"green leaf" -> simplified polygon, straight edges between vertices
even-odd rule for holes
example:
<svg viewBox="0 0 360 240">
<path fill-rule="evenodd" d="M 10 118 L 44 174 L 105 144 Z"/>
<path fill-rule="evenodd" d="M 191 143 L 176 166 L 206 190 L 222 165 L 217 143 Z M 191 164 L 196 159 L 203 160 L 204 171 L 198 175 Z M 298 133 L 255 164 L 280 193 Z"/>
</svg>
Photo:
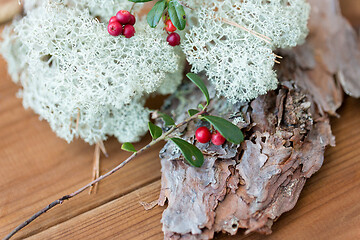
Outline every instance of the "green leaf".
<svg viewBox="0 0 360 240">
<path fill-rule="evenodd" d="M 126 143 L 122 144 L 121 149 L 129 152 L 137 152 L 134 146 L 132 146 L 134 145 L 128 142 L 124 142 Z"/>
<path fill-rule="evenodd" d="M 192 73 L 188 73 L 186 76 L 202 91 L 206 98 L 207 104 L 208 105 L 210 101 L 210 99 L 207 87 L 206 86 L 202 79 L 196 74 Z"/>
<path fill-rule="evenodd" d="M 166 0 L 159 0 L 150 11 L 147 16 L 147 21 L 150 26 L 150 27 L 155 28 L 158 24 L 164 11 L 166 7 Z"/>
<path fill-rule="evenodd" d="M 182 30 L 186 27 L 186 15 L 183 6 L 176 0 L 172 0 L 169 2 L 169 6 L 168 10 L 169 16 L 172 22 L 177 29 Z"/>
<path fill-rule="evenodd" d="M 131 2 L 137 3 L 146 2 L 153 1 L 151 0 L 128 0 Z"/>
<path fill-rule="evenodd" d="M 202 104 L 198 104 L 198 108 L 202 110 L 204 110 L 204 106 Z"/>
<path fill-rule="evenodd" d="M 179 138 L 170 138 L 171 141 L 178 146 L 180 150 L 189 164 L 195 167 L 200 167 L 203 165 L 204 161 L 204 157 L 202 153 L 198 148 L 184 140 Z"/>
<path fill-rule="evenodd" d="M 189 112 L 188 113 L 190 117 L 191 117 L 200 112 L 201 111 L 199 111 L 195 109 L 191 109 L 187 111 Z"/>
<path fill-rule="evenodd" d="M 214 126 L 216 130 L 218 130 L 223 137 L 224 137 L 229 141 L 235 144 L 240 144 L 244 139 L 243 133 L 242 132 L 237 126 L 226 120 L 220 117 L 214 116 L 202 116 L 202 119 L 204 119 L 210 123 Z"/>
<path fill-rule="evenodd" d="M 168 115 L 164 113 L 159 113 L 160 117 L 164 120 L 165 126 L 170 126 L 175 125 L 175 121 Z"/>
<path fill-rule="evenodd" d="M 148 127 L 151 135 L 154 140 L 155 140 L 161 136 L 162 134 L 162 129 L 154 124 L 150 122 L 148 122 Z"/>
</svg>

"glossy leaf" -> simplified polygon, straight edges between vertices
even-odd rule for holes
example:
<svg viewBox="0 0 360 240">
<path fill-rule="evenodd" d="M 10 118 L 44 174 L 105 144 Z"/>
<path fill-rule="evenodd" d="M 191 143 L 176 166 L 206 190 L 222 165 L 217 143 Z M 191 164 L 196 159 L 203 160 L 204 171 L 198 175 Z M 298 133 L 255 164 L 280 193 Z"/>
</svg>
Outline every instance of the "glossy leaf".
<svg viewBox="0 0 360 240">
<path fill-rule="evenodd" d="M 235 144 L 240 144 L 244 139 L 243 133 L 242 132 L 237 126 L 226 120 L 220 117 L 214 116 L 209 116 L 202 116 L 202 118 L 212 124 L 215 128 L 215 129 L 219 131 L 221 135 L 227 139 L 229 141 Z"/>
<path fill-rule="evenodd" d="M 161 0 L 156 3 L 150 11 L 147 16 L 147 21 L 150 26 L 150 27 L 155 28 L 159 23 L 163 13 L 166 7 L 166 0 Z"/>
<path fill-rule="evenodd" d="M 149 121 L 148 126 L 149 130 L 151 135 L 154 140 L 155 140 L 161 136 L 162 134 L 162 129 L 154 124 L 150 122 Z"/>
<path fill-rule="evenodd" d="M 205 84 L 201 78 L 196 74 L 192 73 L 188 73 L 186 76 L 202 91 L 206 98 L 207 104 L 209 104 L 210 99 L 208 90 Z"/>
<path fill-rule="evenodd" d="M 201 111 L 199 111 L 195 109 L 191 109 L 187 111 L 189 112 L 188 113 L 190 117 L 191 117 L 200 112 Z"/>
<path fill-rule="evenodd" d="M 204 157 L 202 153 L 198 148 L 184 140 L 179 138 L 170 138 L 171 141 L 176 145 L 178 146 L 184 157 L 188 162 L 191 165 L 195 167 L 200 167 L 203 165 L 204 161 Z"/>
<path fill-rule="evenodd" d="M 128 142 L 124 142 L 126 143 L 122 144 L 121 149 L 129 152 L 137 152 L 134 146 L 132 146 L 134 145 Z"/>
<path fill-rule="evenodd" d="M 165 126 L 171 126 L 175 125 L 175 121 L 168 115 L 164 113 L 159 113 L 160 117 L 164 120 Z"/>
<path fill-rule="evenodd" d="M 169 3 L 168 11 L 169 15 L 170 18 L 175 27 L 177 27 L 177 29 L 182 30 L 186 27 L 186 15 L 183 6 L 176 0 L 171 0 Z"/>
</svg>

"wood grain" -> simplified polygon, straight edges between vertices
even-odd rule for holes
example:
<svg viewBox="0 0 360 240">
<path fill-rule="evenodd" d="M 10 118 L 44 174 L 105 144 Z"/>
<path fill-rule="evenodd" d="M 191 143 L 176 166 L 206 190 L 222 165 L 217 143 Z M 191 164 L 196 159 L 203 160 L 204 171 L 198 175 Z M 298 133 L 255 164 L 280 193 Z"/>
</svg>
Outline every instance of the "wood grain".
<svg viewBox="0 0 360 240">
<path fill-rule="evenodd" d="M 27 239 L 48 239 L 50 235 L 52 239 L 87 239 L 91 237 L 93 239 L 159 239 L 163 238 L 163 234 L 161 230 L 160 219 L 164 207 L 155 207 L 154 209 L 146 211 L 140 204 L 139 201 L 151 202 L 158 198 L 160 187 L 160 180 L 156 182 L 131 193 L 125 196 L 110 202 L 97 208 L 87 212 L 59 225 L 53 227 L 39 234 L 33 236 Z"/>
<path fill-rule="evenodd" d="M 327 149 L 324 165 L 306 184 L 299 201 L 294 209 L 280 217 L 279 221 L 275 223 L 273 235 L 265 236 L 257 234 L 244 235 L 241 230 L 236 237 L 218 234 L 215 239 L 239 239 L 256 240 L 265 239 L 269 240 L 286 239 L 294 240 L 301 239 L 360 239 L 360 191 L 360 99 L 347 98 L 343 107 L 339 113 L 343 116 L 339 119 L 332 119 L 334 133 L 337 138 L 337 147 Z M 152 201 L 157 199 L 161 182 L 157 181 L 127 195 L 85 213 L 31 237 L 31 239 L 58 239 L 163 239 L 160 221 L 163 208 L 157 206 L 154 210 L 145 211 L 138 201 Z"/>
<path fill-rule="evenodd" d="M 30 110 L 26 110 L 22 107 L 21 100 L 15 97 L 18 87 L 12 83 L 6 72 L 6 65 L 0 58 L 0 167 L 0 237 L 2 237 L 17 225 L 49 203 L 65 194 L 75 190 L 89 182 L 91 178 L 92 160 L 94 148 L 80 141 L 68 144 L 56 136 L 45 121 L 39 121 L 38 117 Z M 100 183 L 98 194 L 90 196 L 86 193 L 73 200 L 66 202 L 60 207 L 56 208 L 37 220 L 35 224 L 31 225 L 18 234 L 17 237 L 28 236 L 50 227 L 103 204 L 160 178 L 160 165 L 157 154 L 162 146 L 158 145 L 153 150 L 139 157 L 134 163 L 130 163 L 120 174 L 116 174 L 109 179 Z M 101 169 L 103 173 L 111 169 L 128 156 L 128 154 L 120 150 L 120 145 L 115 139 L 111 139 L 105 143 L 110 158 L 101 157 Z M 142 142 L 136 145 L 138 147 L 150 140 L 149 135 Z"/>
<path fill-rule="evenodd" d="M 358 0 L 341 0 L 340 2 L 341 4 L 342 12 L 350 21 L 354 25 L 358 27 L 360 26 L 360 19 L 359 15 L 360 11 L 360 1 Z"/>
<path fill-rule="evenodd" d="M 12 83 L 6 72 L 6 64 L 0 58 L 0 238 L 4 237 L 10 230 L 50 202 L 86 184 L 91 179 L 92 159 L 94 148 L 80 141 L 69 144 L 56 137 L 45 121 L 40 121 L 32 111 L 23 109 L 20 99 L 15 97 L 18 87 Z M 85 193 L 57 207 L 34 222 L 17 235 L 15 239 L 29 238 L 38 239 L 163 239 L 160 220 L 163 208 L 157 207 L 149 211 L 144 210 L 138 201 L 152 201 L 157 198 L 160 185 L 160 166 L 158 158 L 159 145 L 129 165 L 119 173 L 100 183 L 98 194 L 89 196 Z M 344 105 L 339 112 L 342 117 L 338 119 L 332 119 L 333 130 L 337 141 L 337 146 L 327 150 L 324 165 L 306 184 L 295 209 L 283 215 L 273 227 L 273 234 L 266 237 L 255 234 L 244 236 L 242 231 L 235 237 L 219 234 L 215 239 L 360 239 L 360 100 L 346 98 Z M 113 138 L 105 143 L 111 157 L 101 159 L 101 172 L 110 170 L 128 155 L 120 150 L 120 145 Z M 359 23 L 359 0 L 342 0 L 343 12 L 349 15 L 353 23 Z M 149 140 L 148 136 L 136 146 L 142 145 Z M 2 5 L 6 0 L 0 0 L 0 9 Z"/>
<path fill-rule="evenodd" d="M 0 0 L 0 23 L 3 23 L 9 21 L 16 15 L 21 13 L 22 9 L 21 4 L 20 6 L 18 0 Z"/>
</svg>

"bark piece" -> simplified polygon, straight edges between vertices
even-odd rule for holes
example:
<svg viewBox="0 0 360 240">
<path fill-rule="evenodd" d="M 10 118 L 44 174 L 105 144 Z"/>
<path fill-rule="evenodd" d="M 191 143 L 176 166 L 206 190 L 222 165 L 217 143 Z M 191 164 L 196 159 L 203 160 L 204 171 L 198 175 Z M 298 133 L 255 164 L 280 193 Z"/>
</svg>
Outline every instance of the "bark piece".
<svg viewBox="0 0 360 240">
<path fill-rule="evenodd" d="M 310 33 L 305 44 L 294 49 L 294 53 L 297 61 L 297 65 L 302 69 L 304 74 L 303 81 L 298 82 L 303 88 L 307 89 L 314 99 L 320 110 L 320 113 L 326 112 L 332 115 L 336 115 L 336 111 L 340 106 L 342 102 L 342 91 L 339 85 L 341 85 L 345 92 L 349 95 L 355 97 L 360 97 L 360 47 L 358 43 L 358 36 L 347 20 L 342 16 L 338 0 L 309 0 L 311 7 L 311 11 L 309 25 Z"/>
<path fill-rule="evenodd" d="M 246 233 L 255 231 L 260 233 L 269 234 L 273 223 L 281 214 L 292 209 L 295 205 L 307 178 L 319 170 L 323 163 L 325 147 L 336 143 L 331 131 L 328 114 L 336 115 L 336 111 L 342 102 L 342 87 L 351 96 L 360 96 L 360 82 L 355 78 L 359 75 L 360 54 L 355 33 L 340 15 L 338 2 L 334 0 L 309 0 L 313 7 L 310 22 L 310 34 L 305 44 L 293 50 L 280 51 L 284 59 L 278 67 L 279 88 L 248 103 L 230 105 L 221 98 L 212 102 L 211 113 L 228 119 L 243 129 L 245 140 L 239 147 L 227 143 L 219 147 L 209 144 L 200 144 L 195 142 L 194 135 L 196 128 L 207 123 L 200 122 L 189 124 L 175 134 L 195 144 L 205 153 L 205 165 L 199 169 L 192 168 L 186 164 L 178 150 L 169 142 L 160 153 L 162 168 L 162 187 L 159 202 L 161 206 L 168 202 L 168 207 L 164 212 L 162 220 L 165 239 L 212 239 L 215 232 L 227 232 L 235 235 L 239 228 L 246 229 Z M 177 94 L 181 98 L 171 97 L 163 109 L 179 120 L 186 118 L 186 109 L 194 108 L 202 96 L 201 92 L 191 86 L 184 86 L 181 92 Z"/>
<path fill-rule="evenodd" d="M 246 140 L 240 147 L 228 143 L 223 146 L 196 143 L 193 136 L 196 129 L 206 123 L 191 123 L 178 134 L 188 141 L 197 145 L 205 154 L 205 165 L 201 168 L 194 168 L 186 164 L 178 149 L 172 143 L 168 143 L 160 153 L 162 168 L 162 187 L 159 204 L 163 206 L 168 199 L 168 208 L 164 211 L 162 220 L 165 239 L 211 239 L 215 232 L 224 231 L 234 235 L 239 228 L 246 228 L 248 232 L 255 231 L 263 233 L 270 233 L 272 223 L 284 212 L 293 208 L 306 180 L 322 166 L 325 147 L 330 144 L 335 144 L 327 117 L 320 118 L 315 122 L 312 116 L 316 109 L 311 107 L 312 99 L 293 83 L 285 81 L 279 90 L 270 92 L 247 104 L 240 104 L 227 110 L 225 115 L 213 110 L 212 114 L 220 115 L 238 123 L 245 131 Z M 195 90 L 185 96 L 191 99 L 200 97 L 201 93 Z M 220 109 L 216 106 L 225 104 L 224 100 L 213 101 L 213 109 Z M 238 120 L 242 116 L 248 116 L 249 122 Z"/>
<path fill-rule="evenodd" d="M 214 221 L 215 215 L 214 211 L 219 201 L 223 200 L 226 194 L 226 188 L 227 180 L 231 174 L 228 166 L 235 166 L 235 161 L 231 159 L 236 156 L 237 152 L 231 145 L 224 148 L 216 146 L 211 146 L 199 143 L 197 145 L 201 150 L 205 152 L 205 163 L 202 168 L 195 168 L 186 164 L 178 149 L 173 143 L 169 142 L 160 153 L 162 168 L 162 187 L 159 200 L 159 205 L 164 205 L 165 201 L 168 200 L 168 208 L 164 211 L 162 220 L 165 237 L 171 239 L 176 239 L 183 235 L 194 235 L 203 234 L 203 228 L 211 229 Z M 194 132 L 197 127 L 194 123 L 190 123 L 185 131 L 190 132 Z M 193 141 L 192 137 L 185 134 L 183 138 Z M 172 200 L 176 201 L 173 204 Z"/>
</svg>

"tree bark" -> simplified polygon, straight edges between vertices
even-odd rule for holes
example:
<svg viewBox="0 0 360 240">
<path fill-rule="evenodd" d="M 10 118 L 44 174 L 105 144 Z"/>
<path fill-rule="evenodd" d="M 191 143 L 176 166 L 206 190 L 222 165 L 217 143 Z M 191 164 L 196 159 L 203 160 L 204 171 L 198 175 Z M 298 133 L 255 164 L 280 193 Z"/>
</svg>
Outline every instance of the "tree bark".
<svg viewBox="0 0 360 240">
<path fill-rule="evenodd" d="M 235 235 L 239 228 L 246 229 L 246 233 L 255 232 L 270 234 L 272 224 L 283 213 L 292 209 L 295 205 L 306 180 L 322 166 L 326 146 L 335 144 L 335 139 L 331 132 L 328 115 L 335 115 L 343 100 L 343 92 L 355 97 L 360 97 L 360 54 L 358 37 L 347 21 L 341 15 L 338 0 L 309 0 L 312 7 L 311 19 L 309 23 L 310 33 L 306 43 L 294 49 L 278 52 L 284 58 L 277 68 L 279 88 L 248 103 L 229 104 L 223 99 L 214 100 L 209 107 L 211 114 L 219 115 L 237 124 L 245 133 L 245 141 L 239 146 L 227 143 L 222 146 L 198 143 L 194 138 L 195 129 L 207 123 L 201 121 L 189 124 L 178 130 L 180 137 L 193 143 L 203 151 L 205 156 L 205 165 L 199 169 L 191 167 L 184 162 L 183 158 L 174 145 L 168 142 L 160 153 L 162 168 L 162 186 L 159 201 L 160 206 L 169 203 L 162 217 L 165 239 L 212 239 L 215 232 L 227 232 Z M 203 93 L 190 86 L 183 86 L 181 91 L 167 100 L 163 110 L 171 114 L 179 121 L 185 118 L 187 109 L 195 107 Z"/>
</svg>

